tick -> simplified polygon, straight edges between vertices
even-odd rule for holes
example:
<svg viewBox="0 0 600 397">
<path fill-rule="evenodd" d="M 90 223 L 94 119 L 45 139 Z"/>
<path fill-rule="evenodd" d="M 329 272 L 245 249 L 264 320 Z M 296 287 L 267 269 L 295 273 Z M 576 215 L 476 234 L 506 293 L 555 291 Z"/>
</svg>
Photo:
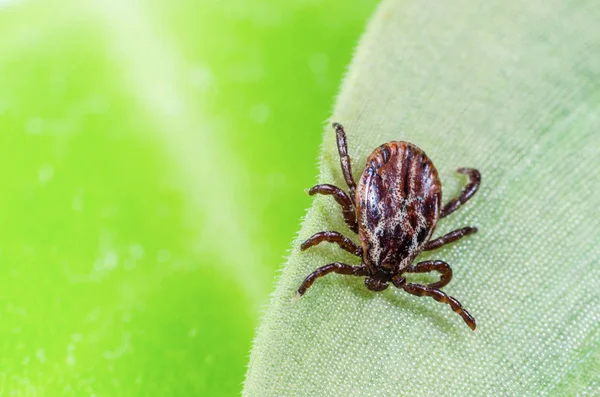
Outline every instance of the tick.
<svg viewBox="0 0 600 397">
<path fill-rule="evenodd" d="M 365 277 L 365 285 L 369 290 L 378 292 L 387 289 L 390 282 L 396 287 L 416 296 L 429 296 L 438 301 L 447 304 L 458 313 L 473 331 L 476 327 L 475 319 L 464 309 L 459 301 L 440 290 L 449 283 L 452 277 L 452 269 L 448 263 L 440 260 L 432 260 L 413 263 L 420 252 L 434 250 L 478 231 L 475 227 L 463 227 L 431 241 L 432 235 L 439 219 L 449 215 L 458 209 L 474 195 L 480 185 L 481 175 L 476 169 L 460 168 L 456 171 L 468 175 L 469 181 L 458 196 L 442 206 L 442 189 L 437 170 L 426 154 L 414 144 L 401 141 L 388 142 L 375 149 L 368 157 L 358 184 L 354 181 L 344 128 L 340 123 L 333 123 L 337 138 L 337 143 L 342 170 L 349 192 L 330 184 L 319 184 L 310 189 L 309 194 L 331 195 L 340 204 L 345 222 L 351 230 L 359 235 L 360 247 L 347 237 L 335 231 L 325 231 L 314 234 L 300 246 L 303 251 L 322 242 L 334 243 L 363 260 L 359 266 L 352 266 L 338 262 L 328 264 L 317 269 L 307 277 L 297 291 L 297 297 L 302 296 L 315 280 L 330 273 Z M 405 273 L 424 273 L 433 271 L 440 272 L 440 281 L 428 284 L 406 283 Z"/>
</svg>

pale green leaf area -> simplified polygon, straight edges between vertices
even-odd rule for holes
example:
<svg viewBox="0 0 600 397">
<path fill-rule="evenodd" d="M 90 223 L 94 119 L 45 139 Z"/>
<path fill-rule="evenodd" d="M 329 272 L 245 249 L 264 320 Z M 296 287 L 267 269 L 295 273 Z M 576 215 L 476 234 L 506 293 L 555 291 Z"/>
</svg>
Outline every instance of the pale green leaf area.
<svg viewBox="0 0 600 397">
<path fill-rule="evenodd" d="M 337 87 L 375 2 L 369 0 L 348 8 L 342 0 L 273 2 L 256 0 L 151 2 L 95 1 L 0 1 L 0 396 L 239 396 L 255 328 L 273 287 L 275 274 L 311 200 L 303 191 L 314 182 L 323 122 L 328 116 Z"/>
<path fill-rule="evenodd" d="M 357 259 L 335 247 L 322 245 L 300 253 L 299 242 L 320 230 L 338 230 L 356 239 L 343 223 L 339 208 L 330 197 L 317 197 L 306 218 L 255 340 L 244 390 L 246 396 L 549 396 L 600 396 L 600 12 L 597 1 L 454 1 L 434 2 L 384 0 L 368 26 L 341 89 L 331 120 L 345 124 L 356 177 L 371 149 L 389 140 L 407 140 L 423 148 L 439 169 L 446 201 L 457 194 L 466 181 L 454 169 L 467 166 L 479 168 L 484 179 L 480 190 L 462 209 L 439 222 L 436 236 L 469 224 L 480 228 L 477 234 L 419 258 L 439 258 L 453 265 L 454 279 L 444 290 L 461 301 L 479 323 L 475 333 L 450 308 L 429 298 L 413 296 L 392 287 L 380 294 L 367 291 L 362 279 L 332 274 L 318 280 L 296 303 L 290 302 L 303 278 L 317 267 L 338 260 L 357 265 Z M 319 181 L 343 186 L 333 131 L 326 127 Z"/>
</svg>

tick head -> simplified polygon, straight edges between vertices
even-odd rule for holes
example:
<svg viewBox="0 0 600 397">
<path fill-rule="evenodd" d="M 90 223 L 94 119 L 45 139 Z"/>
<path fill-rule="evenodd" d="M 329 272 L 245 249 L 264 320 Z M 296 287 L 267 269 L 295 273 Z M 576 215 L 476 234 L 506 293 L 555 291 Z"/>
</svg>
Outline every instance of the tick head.
<svg viewBox="0 0 600 397">
<path fill-rule="evenodd" d="M 392 275 L 387 269 L 378 267 L 376 273 L 372 275 L 365 278 L 365 284 L 369 290 L 376 291 L 383 291 L 388 287 L 388 283 L 391 279 Z"/>
<path fill-rule="evenodd" d="M 388 286 L 388 282 L 387 281 L 383 281 L 373 277 L 366 277 L 365 280 L 365 284 L 368 289 L 372 291 L 381 291 L 385 290 Z"/>
</svg>

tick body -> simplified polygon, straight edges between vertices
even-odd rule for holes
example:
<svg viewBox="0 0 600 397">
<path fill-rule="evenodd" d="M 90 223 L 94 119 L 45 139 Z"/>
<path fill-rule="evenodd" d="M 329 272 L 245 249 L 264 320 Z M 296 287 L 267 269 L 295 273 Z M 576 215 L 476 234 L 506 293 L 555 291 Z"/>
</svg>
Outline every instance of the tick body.
<svg viewBox="0 0 600 397">
<path fill-rule="evenodd" d="M 343 174 L 350 194 L 335 186 L 326 184 L 314 186 L 308 193 L 332 195 L 341 206 L 344 219 L 349 228 L 359 236 L 360 246 L 356 245 L 352 240 L 334 231 L 320 232 L 312 236 L 301 245 L 302 251 L 323 241 L 337 244 L 343 249 L 359 257 L 363 262 L 356 267 L 337 262 L 329 264 L 317 269 L 306 278 L 298 290 L 297 296 L 303 295 L 316 279 L 332 272 L 348 275 L 365 276 L 365 286 L 372 291 L 383 291 L 391 284 L 413 295 L 430 297 L 447 304 L 462 317 L 469 327 L 474 330 L 476 326 L 475 320 L 456 299 L 445 294 L 440 288 L 448 284 L 452 277 L 452 268 L 445 262 L 436 260 L 412 263 L 421 252 L 435 249 L 478 231 L 473 227 L 464 227 L 433 240 L 431 238 L 439 219 L 455 211 L 477 191 L 481 178 L 477 169 L 461 168 L 457 171 L 468 175 L 470 180 L 459 196 L 442 207 L 442 188 L 436 168 L 424 152 L 416 146 L 407 142 L 395 141 L 384 144 L 374 150 L 368 157 L 358 185 L 354 182 L 344 129 L 340 124 L 334 123 Z M 441 276 L 439 281 L 427 285 L 407 283 L 404 274 L 409 273 L 423 273 L 437 270 Z"/>
</svg>

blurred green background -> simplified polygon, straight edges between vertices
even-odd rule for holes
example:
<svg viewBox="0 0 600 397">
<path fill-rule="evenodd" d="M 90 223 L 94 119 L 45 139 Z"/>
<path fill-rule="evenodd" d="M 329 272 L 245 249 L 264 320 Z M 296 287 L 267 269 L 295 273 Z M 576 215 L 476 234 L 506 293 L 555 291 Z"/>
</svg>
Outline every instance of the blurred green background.
<svg viewBox="0 0 600 397">
<path fill-rule="evenodd" d="M 207 1 L 0 1 L 0 395 L 198 395 L 211 396 L 240 394 L 253 334 L 273 288 L 276 274 L 311 200 L 303 191 L 314 184 L 322 133 L 340 81 L 376 1 L 302 0 L 280 2 L 253 0 Z"/>
</svg>

